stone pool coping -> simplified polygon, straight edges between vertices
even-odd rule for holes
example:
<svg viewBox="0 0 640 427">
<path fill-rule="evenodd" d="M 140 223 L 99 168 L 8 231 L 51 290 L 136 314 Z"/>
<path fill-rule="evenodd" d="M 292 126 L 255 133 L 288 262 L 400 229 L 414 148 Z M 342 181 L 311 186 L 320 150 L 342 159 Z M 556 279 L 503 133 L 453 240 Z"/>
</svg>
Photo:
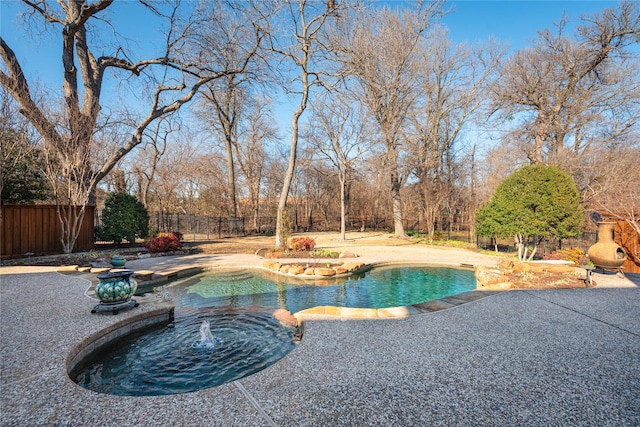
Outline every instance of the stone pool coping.
<svg viewBox="0 0 640 427">
<path fill-rule="evenodd" d="M 138 293 L 141 289 L 148 294 L 154 287 L 166 285 L 174 281 L 202 273 L 225 269 L 233 270 L 248 269 L 256 270 L 299 283 L 309 283 L 321 281 L 329 281 L 367 272 L 374 268 L 401 266 L 406 266 L 454 268 L 473 270 L 474 266 L 467 263 L 450 263 L 421 261 L 415 260 L 377 261 L 347 261 L 359 265 L 357 270 L 331 276 L 292 274 L 273 270 L 270 266 L 266 265 L 263 258 L 259 257 L 260 263 L 253 263 L 249 265 L 240 265 L 194 266 L 187 263 L 183 266 L 174 267 L 165 271 L 143 270 L 130 266 L 138 261 L 148 265 L 148 259 L 137 260 L 130 263 L 127 269 L 134 270 L 134 278 L 136 273 L 151 277 L 150 280 L 138 281 Z M 293 314 L 300 323 L 308 320 L 351 320 L 382 319 L 402 319 L 412 314 L 416 314 L 435 311 L 453 307 L 504 291 L 505 290 L 483 290 L 478 289 L 416 305 L 381 308 L 357 308 L 334 306 L 317 306 L 297 312 Z M 58 268 L 58 272 L 82 277 L 92 283 L 85 293 L 88 297 L 94 297 L 92 289 L 98 281 L 96 276 L 102 272 L 85 270 L 80 272 L 75 265 Z M 306 259 L 287 259 L 287 264 L 300 264 L 306 262 Z M 143 303 L 152 301 L 149 295 L 145 297 L 135 297 Z"/>
<path fill-rule="evenodd" d="M 138 281 L 138 291 L 151 292 L 153 287 L 166 285 L 178 280 L 209 271 L 224 270 L 252 269 L 300 283 L 320 282 L 343 278 L 355 274 L 367 272 L 374 268 L 401 266 L 416 266 L 454 268 L 473 270 L 478 266 L 495 266 L 499 260 L 495 257 L 482 255 L 467 262 L 455 262 L 443 259 L 433 259 L 427 260 L 405 256 L 399 257 L 388 254 L 382 257 L 366 256 L 346 259 L 346 262 L 362 265 L 356 271 L 330 276 L 324 276 L 286 273 L 275 271 L 265 263 L 266 258 L 256 255 L 240 255 L 237 260 L 233 260 L 233 256 L 204 256 L 200 255 L 153 258 L 146 258 L 130 261 L 126 268 L 152 278 L 144 281 Z M 309 320 L 345 320 L 402 319 L 411 315 L 447 309 L 501 292 L 510 291 L 515 289 L 478 289 L 416 305 L 381 308 L 355 308 L 335 306 L 317 306 L 292 314 L 301 322 Z M 67 274 L 76 274 L 90 281 L 94 286 L 97 282 L 96 276 L 101 271 L 77 271 L 77 266 L 58 267 L 58 271 Z M 604 275 L 599 277 L 600 287 L 620 286 L 618 282 Z M 143 303 L 151 302 L 155 300 L 151 293 L 143 297 L 135 297 Z M 309 259 L 286 259 L 286 264 L 303 264 Z M 84 293 L 93 298 L 91 287 Z M 209 258 L 213 261 L 210 265 L 202 261 Z M 445 256 L 451 254 L 443 250 Z"/>
<path fill-rule="evenodd" d="M 451 308 L 505 291 L 494 291 L 474 290 L 415 305 L 384 308 L 356 308 L 333 306 L 318 306 L 294 313 L 294 315 L 300 322 L 315 320 L 373 320 L 396 319 L 403 319 L 411 315 L 433 312 Z"/>
</svg>

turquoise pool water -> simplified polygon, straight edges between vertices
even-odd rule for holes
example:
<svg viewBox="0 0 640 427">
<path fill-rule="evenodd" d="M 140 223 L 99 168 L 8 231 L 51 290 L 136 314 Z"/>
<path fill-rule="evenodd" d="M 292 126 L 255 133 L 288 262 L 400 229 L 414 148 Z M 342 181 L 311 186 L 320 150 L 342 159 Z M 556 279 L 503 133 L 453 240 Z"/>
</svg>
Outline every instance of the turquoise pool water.
<svg viewBox="0 0 640 427">
<path fill-rule="evenodd" d="M 289 276 L 281 276 L 260 271 L 208 272 L 177 283 L 167 289 L 171 298 L 177 307 L 245 306 L 255 305 L 267 307 L 284 308 L 293 313 L 312 307 L 327 305 L 360 308 L 382 308 L 418 304 L 472 290 L 476 287 L 474 272 L 470 270 L 449 268 L 418 266 L 390 266 L 375 268 L 366 273 L 338 279 L 326 279 L 308 282 Z"/>
</svg>

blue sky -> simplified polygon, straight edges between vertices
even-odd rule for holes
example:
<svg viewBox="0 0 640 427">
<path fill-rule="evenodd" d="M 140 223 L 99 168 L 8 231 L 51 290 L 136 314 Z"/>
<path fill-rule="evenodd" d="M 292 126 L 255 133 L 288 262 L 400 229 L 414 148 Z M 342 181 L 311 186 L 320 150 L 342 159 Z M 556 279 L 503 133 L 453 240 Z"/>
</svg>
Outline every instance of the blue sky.
<svg viewBox="0 0 640 427">
<path fill-rule="evenodd" d="M 509 43 L 512 49 L 517 49 L 529 44 L 537 35 L 537 31 L 547 28 L 552 28 L 554 22 L 558 22 L 562 16 L 563 12 L 567 13 L 571 20 L 569 28 L 573 29 L 574 25 L 578 23 L 580 15 L 597 13 L 608 7 L 614 7 L 619 2 L 611 1 L 582 0 L 568 1 L 496 1 L 465 0 L 450 2 L 453 6 L 453 12 L 442 20 L 450 30 L 450 35 L 454 40 L 473 42 L 477 40 L 483 40 L 492 35 L 501 41 Z M 567 34 L 573 34 L 572 30 Z"/>
<path fill-rule="evenodd" d="M 484 40 L 492 34 L 501 41 L 508 43 L 512 49 L 523 47 L 536 37 L 536 31 L 549 27 L 561 17 L 563 12 L 567 12 L 573 23 L 577 23 L 579 16 L 584 13 L 596 13 L 607 7 L 616 5 L 616 1 L 586 0 L 564 1 L 493 1 L 468 0 L 448 2 L 454 11 L 441 21 L 450 29 L 450 36 L 457 42 Z M 61 82 L 59 69 L 60 41 L 51 34 L 46 35 L 43 41 L 35 40 L 20 27 L 16 16 L 23 6 L 18 0 L 0 0 L 0 34 L 17 54 L 30 78 L 37 77 L 48 83 Z M 124 0 L 116 3 L 116 17 L 132 40 L 143 39 L 154 24 L 138 17 L 136 2 Z"/>
<path fill-rule="evenodd" d="M 571 19 L 568 34 L 572 34 L 574 25 L 578 23 L 581 14 L 592 14 L 616 5 L 616 1 L 586 0 L 568 1 L 564 0 L 550 1 L 495 1 L 464 0 L 448 2 L 453 11 L 441 21 L 449 30 L 450 37 L 457 42 L 472 42 L 484 40 L 493 35 L 500 41 L 508 44 L 513 50 L 528 46 L 537 35 L 536 31 L 551 27 L 566 12 Z M 25 31 L 20 25 L 17 15 L 25 7 L 17 0 L 0 0 L 0 33 L 8 44 L 16 53 L 31 84 L 38 80 L 54 91 L 62 91 L 62 73 L 60 60 L 61 44 L 58 34 L 59 27 L 55 27 L 55 32 L 45 33 L 42 39 Z M 151 48 L 148 35 L 157 28 L 157 23 L 146 14 L 142 15 L 138 13 L 141 9 L 137 2 L 132 0 L 117 0 L 112 7 L 108 9 L 118 30 L 129 38 L 131 51 L 143 51 Z M 284 133 L 288 133 L 291 114 L 285 103 L 276 107 L 276 119 Z M 107 81 L 104 94 L 112 93 L 115 87 L 112 82 Z M 401 3 L 406 0 L 390 0 L 387 4 Z M 161 54 L 157 52 L 147 57 Z M 106 55 L 114 51 L 105 51 Z M 161 38 L 156 38 L 161 45 Z"/>
</svg>

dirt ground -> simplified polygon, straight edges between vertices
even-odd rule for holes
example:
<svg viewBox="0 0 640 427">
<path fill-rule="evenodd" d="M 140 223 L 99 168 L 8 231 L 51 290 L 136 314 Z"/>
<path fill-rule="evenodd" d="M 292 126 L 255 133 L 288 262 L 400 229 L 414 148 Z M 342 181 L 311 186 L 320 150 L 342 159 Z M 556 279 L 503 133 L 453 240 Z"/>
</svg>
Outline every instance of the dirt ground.
<svg viewBox="0 0 640 427">
<path fill-rule="evenodd" d="M 254 254 L 261 250 L 272 250 L 275 246 L 275 236 L 246 236 L 212 239 L 205 241 L 198 241 L 196 236 L 184 242 L 185 246 L 195 253 L 212 254 Z M 310 236 L 316 241 L 316 249 L 327 249 L 341 252 L 340 247 L 357 245 L 362 248 L 377 246 L 403 246 L 416 245 L 413 241 L 394 238 L 392 234 L 380 232 L 357 232 L 347 233 L 345 241 L 341 239 L 340 233 L 332 232 L 317 233 L 300 233 L 293 236 Z M 2 265 L 89 265 L 97 261 L 103 261 L 113 254 L 134 256 L 140 252 L 147 252 L 143 245 L 133 247 L 111 248 L 98 248 L 89 252 L 41 256 L 34 256 L 26 258 L 2 260 Z"/>
<path fill-rule="evenodd" d="M 406 246 L 415 245 L 416 243 L 410 240 L 399 239 L 388 233 L 378 232 L 355 232 L 347 233 L 345 241 L 341 239 L 340 233 L 331 232 L 313 233 L 305 233 L 295 234 L 294 237 L 301 236 L 308 236 L 313 238 L 316 242 L 316 249 L 327 249 L 339 252 L 342 246 L 352 246 L 356 244 L 359 246 Z M 254 254 L 261 249 L 272 249 L 275 245 L 275 237 L 259 236 L 247 236 L 245 237 L 233 237 L 213 240 L 205 242 L 200 242 L 186 243 L 191 247 L 206 254 L 228 254 L 232 253 L 245 254 Z"/>
</svg>

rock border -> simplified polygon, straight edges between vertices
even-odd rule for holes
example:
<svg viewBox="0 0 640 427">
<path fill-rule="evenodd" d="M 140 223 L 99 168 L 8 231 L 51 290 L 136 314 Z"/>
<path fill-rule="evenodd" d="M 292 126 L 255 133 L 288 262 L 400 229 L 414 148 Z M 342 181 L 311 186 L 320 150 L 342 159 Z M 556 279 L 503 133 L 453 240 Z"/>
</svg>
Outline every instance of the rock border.
<svg viewBox="0 0 640 427">
<path fill-rule="evenodd" d="M 371 269 L 374 266 L 363 262 L 348 262 L 333 266 L 322 267 L 306 266 L 304 262 L 283 263 L 269 260 L 262 263 L 262 267 L 276 273 L 288 276 L 295 276 L 300 278 L 319 279 L 317 278 L 337 277 L 365 272 Z"/>
<path fill-rule="evenodd" d="M 506 260 L 493 267 L 487 266 L 478 266 L 475 271 L 476 281 L 476 289 L 481 290 L 535 289 L 549 289 L 592 287 L 596 285 L 590 281 L 588 269 L 583 266 L 576 266 L 572 263 L 545 262 L 541 261 L 517 262 L 510 260 Z M 547 275 L 554 277 L 557 284 L 565 280 L 576 282 L 584 281 L 584 287 L 576 283 L 571 286 L 567 285 L 547 286 L 543 285 L 535 286 L 536 278 Z"/>
</svg>

